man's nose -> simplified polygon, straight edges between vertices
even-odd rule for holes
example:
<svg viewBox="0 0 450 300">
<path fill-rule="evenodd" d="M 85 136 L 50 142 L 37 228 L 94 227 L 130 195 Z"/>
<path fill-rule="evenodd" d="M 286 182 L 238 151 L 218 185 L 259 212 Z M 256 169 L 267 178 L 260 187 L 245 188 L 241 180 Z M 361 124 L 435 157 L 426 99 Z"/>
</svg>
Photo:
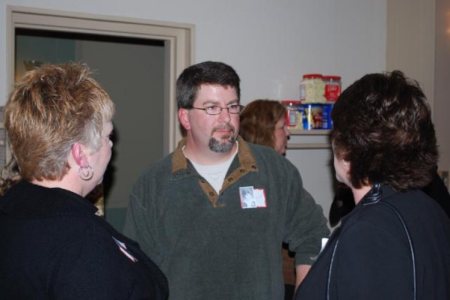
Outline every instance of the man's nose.
<svg viewBox="0 0 450 300">
<path fill-rule="evenodd" d="M 221 119 L 230 120 L 231 118 L 229 110 L 229 108 L 227 107 L 224 108 L 223 107 L 219 115 Z"/>
</svg>

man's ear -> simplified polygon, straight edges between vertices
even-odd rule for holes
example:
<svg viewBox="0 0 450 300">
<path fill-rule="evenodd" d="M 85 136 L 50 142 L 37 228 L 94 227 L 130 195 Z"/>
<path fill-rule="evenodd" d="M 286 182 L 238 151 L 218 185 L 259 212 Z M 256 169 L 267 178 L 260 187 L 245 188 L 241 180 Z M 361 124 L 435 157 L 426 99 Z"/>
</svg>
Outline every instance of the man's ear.
<svg viewBox="0 0 450 300">
<path fill-rule="evenodd" d="M 81 167 L 85 167 L 89 165 L 86 154 L 86 147 L 79 143 L 76 143 L 72 145 L 71 152 L 72 157 L 76 164 Z"/>
<path fill-rule="evenodd" d="M 178 116 L 180 124 L 182 125 L 185 130 L 190 130 L 191 126 L 190 125 L 189 114 L 189 110 L 184 108 L 180 108 L 178 111 Z"/>
</svg>

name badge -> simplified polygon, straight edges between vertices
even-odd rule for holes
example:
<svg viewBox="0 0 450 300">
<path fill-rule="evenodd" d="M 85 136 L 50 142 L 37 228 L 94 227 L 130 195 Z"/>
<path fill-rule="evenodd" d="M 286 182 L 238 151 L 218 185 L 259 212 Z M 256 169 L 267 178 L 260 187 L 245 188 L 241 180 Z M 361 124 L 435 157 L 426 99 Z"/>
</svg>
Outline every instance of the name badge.
<svg viewBox="0 0 450 300">
<path fill-rule="evenodd" d="M 264 189 L 256 189 L 252 186 L 247 186 L 245 187 L 239 187 L 240 201 L 241 207 L 242 209 L 259 208 L 266 208 L 267 206 L 266 200 L 265 193 Z"/>
</svg>

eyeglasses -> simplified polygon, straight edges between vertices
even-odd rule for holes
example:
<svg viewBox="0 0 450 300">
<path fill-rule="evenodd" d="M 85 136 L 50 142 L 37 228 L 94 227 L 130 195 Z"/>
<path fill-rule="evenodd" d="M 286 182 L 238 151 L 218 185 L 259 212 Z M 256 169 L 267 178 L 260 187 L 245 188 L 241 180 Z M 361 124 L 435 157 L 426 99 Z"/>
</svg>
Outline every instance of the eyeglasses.
<svg viewBox="0 0 450 300">
<path fill-rule="evenodd" d="M 215 106 L 209 106 L 204 108 L 192 107 L 191 109 L 203 110 L 204 111 L 209 115 L 217 115 L 221 114 L 222 110 L 227 110 L 229 114 L 238 114 L 242 111 L 243 107 L 242 105 L 234 104 L 224 108 L 219 106 L 213 105 Z"/>
</svg>

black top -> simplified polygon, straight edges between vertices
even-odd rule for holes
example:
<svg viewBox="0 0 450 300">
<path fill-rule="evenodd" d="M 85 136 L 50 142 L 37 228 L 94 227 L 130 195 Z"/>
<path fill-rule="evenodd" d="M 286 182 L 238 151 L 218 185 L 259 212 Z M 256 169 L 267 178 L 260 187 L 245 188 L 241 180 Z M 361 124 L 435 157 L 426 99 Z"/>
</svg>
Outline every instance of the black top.
<svg viewBox="0 0 450 300">
<path fill-rule="evenodd" d="M 436 168 L 436 172 L 434 174 L 433 179 L 430 184 L 426 186 L 423 190 L 426 193 L 432 198 L 436 200 L 444 211 L 445 211 L 448 217 L 450 218 L 450 194 L 442 179 L 438 173 Z"/>
<path fill-rule="evenodd" d="M 417 293 L 417 299 L 450 299 L 450 221 L 436 202 L 431 200 L 426 194 L 418 190 L 403 192 L 396 192 L 388 186 L 381 189 L 381 200 L 374 202 L 369 195 L 363 198 L 353 211 L 343 218 L 341 226 L 332 235 L 329 241 L 298 290 L 296 299 L 365 299 L 413 299 L 414 287 Z"/>
<path fill-rule="evenodd" d="M 10 189 L 0 200 L 0 299 L 167 299 L 167 280 L 157 267 L 140 249 L 137 243 L 119 233 L 103 219 L 95 215 L 96 207 L 78 195 L 66 190 L 57 188 L 46 188 L 26 182 L 20 182 Z"/>
<path fill-rule="evenodd" d="M 336 189 L 336 193 L 330 208 L 329 215 L 329 221 L 331 226 L 334 227 L 339 223 L 340 219 L 350 212 L 355 206 L 353 195 L 351 189 L 343 184 L 339 183 Z M 431 182 L 425 187 L 421 189 L 433 199 L 437 202 L 447 215 L 450 219 L 450 194 L 438 172 L 437 166 L 434 171 L 433 178 Z"/>
</svg>

